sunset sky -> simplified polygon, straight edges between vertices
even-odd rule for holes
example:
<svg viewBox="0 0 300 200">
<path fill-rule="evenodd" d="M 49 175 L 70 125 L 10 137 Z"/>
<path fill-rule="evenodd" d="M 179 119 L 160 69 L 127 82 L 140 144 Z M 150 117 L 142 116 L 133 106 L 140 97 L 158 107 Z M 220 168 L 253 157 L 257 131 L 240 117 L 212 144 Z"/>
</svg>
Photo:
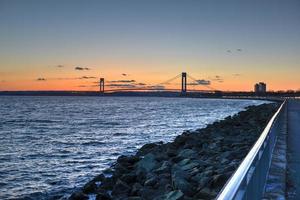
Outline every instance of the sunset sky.
<svg viewBox="0 0 300 200">
<path fill-rule="evenodd" d="M 211 87 L 220 90 L 253 90 L 254 82 L 265 81 L 269 90 L 275 90 L 300 89 L 300 0 L 256 0 L 242 1 L 190 0 L 186 1 L 166 0 L 119 0 L 104 1 L 50 0 L 25 0 L 0 0 L 0 90 L 98 90 L 97 84 L 99 77 L 104 77 L 107 85 L 111 85 L 119 88 L 147 86 L 158 84 L 167 80 L 185 71 L 193 77 L 206 83 Z M 180 79 L 173 83 L 164 87 L 179 88 Z M 206 89 L 206 86 L 189 86 L 189 88 Z"/>
</svg>

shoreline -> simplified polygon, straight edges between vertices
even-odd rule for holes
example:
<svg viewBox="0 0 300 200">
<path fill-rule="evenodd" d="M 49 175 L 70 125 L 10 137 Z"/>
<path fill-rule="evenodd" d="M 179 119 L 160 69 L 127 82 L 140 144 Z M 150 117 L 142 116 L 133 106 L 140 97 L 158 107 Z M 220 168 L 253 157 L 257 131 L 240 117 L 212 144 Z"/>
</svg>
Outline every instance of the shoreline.
<svg viewBox="0 0 300 200">
<path fill-rule="evenodd" d="M 75 192 L 70 196 L 69 200 L 89 199 L 90 196 L 94 196 L 97 200 L 106 199 L 123 199 L 136 200 L 143 199 L 147 200 L 154 199 L 158 200 L 163 199 L 177 200 L 186 199 L 214 199 L 218 193 L 231 175 L 239 165 L 250 149 L 271 117 L 278 107 L 278 103 L 271 103 L 254 106 L 250 106 L 244 111 L 239 112 L 235 115 L 213 123 L 202 129 L 198 129 L 194 131 L 187 131 L 176 137 L 174 141 L 164 144 L 160 142 L 146 144 L 140 148 L 136 154 L 131 156 L 120 156 L 113 166 L 105 170 L 99 175 L 89 182 L 79 191 Z"/>
</svg>

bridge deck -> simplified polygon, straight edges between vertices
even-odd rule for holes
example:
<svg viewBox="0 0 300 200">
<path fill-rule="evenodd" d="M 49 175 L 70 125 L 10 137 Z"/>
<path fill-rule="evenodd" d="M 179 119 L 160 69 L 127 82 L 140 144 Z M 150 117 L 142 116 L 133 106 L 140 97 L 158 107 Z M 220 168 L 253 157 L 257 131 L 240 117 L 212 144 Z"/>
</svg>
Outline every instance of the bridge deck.
<svg viewBox="0 0 300 200">
<path fill-rule="evenodd" d="M 300 101 L 298 100 L 289 100 L 288 105 L 288 139 L 287 143 L 288 149 L 288 181 L 287 190 L 288 196 L 287 194 L 287 199 L 295 200 L 299 200 L 300 198 Z"/>
</svg>

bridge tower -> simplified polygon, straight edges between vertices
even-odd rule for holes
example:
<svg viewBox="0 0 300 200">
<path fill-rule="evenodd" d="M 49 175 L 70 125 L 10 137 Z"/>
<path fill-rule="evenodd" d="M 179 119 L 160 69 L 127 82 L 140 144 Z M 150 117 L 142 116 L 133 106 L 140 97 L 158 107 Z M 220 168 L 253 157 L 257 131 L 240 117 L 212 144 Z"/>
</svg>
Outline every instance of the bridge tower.
<svg viewBox="0 0 300 200">
<path fill-rule="evenodd" d="M 100 78 L 100 93 L 104 93 L 104 78 Z"/>
<path fill-rule="evenodd" d="M 181 94 L 186 94 L 187 90 L 187 73 L 186 72 L 182 72 L 182 76 L 181 87 L 182 85 L 181 90 Z"/>
</svg>

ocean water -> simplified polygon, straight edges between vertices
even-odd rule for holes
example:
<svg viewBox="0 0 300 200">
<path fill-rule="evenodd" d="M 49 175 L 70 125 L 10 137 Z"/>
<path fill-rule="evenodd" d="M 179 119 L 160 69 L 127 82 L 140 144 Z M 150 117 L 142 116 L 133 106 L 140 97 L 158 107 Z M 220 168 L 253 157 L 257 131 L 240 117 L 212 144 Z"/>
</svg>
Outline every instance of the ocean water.
<svg viewBox="0 0 300 200">
<path fill-rule="evenodd" d="M 162 141 L 167 142 L 171 141 L 185 130 L 191 130 L 204 127 L 208 124 L 238 112 L 250 105 L 259 105 L 264 101 L 244 100 L 201 99 L 183 98 L 130 97 L 26 97 L 0 96 L 0 199 L 57 199 L 68 196 L 71 192 L 81 187 L 89 180 L 113 163 L 120 154 L 132 154 L 145 143 Z"/>
</svg>

